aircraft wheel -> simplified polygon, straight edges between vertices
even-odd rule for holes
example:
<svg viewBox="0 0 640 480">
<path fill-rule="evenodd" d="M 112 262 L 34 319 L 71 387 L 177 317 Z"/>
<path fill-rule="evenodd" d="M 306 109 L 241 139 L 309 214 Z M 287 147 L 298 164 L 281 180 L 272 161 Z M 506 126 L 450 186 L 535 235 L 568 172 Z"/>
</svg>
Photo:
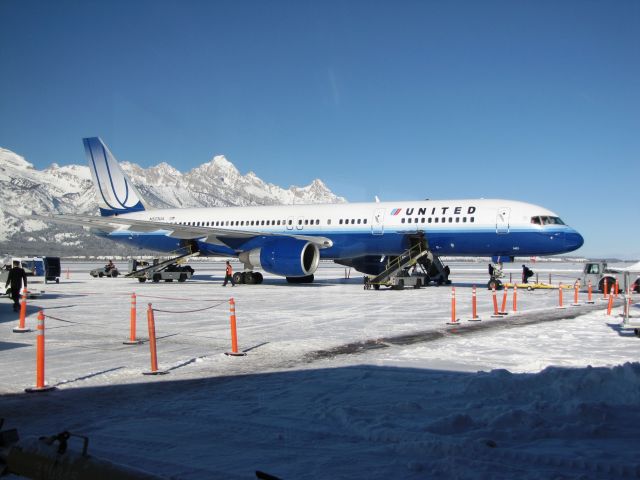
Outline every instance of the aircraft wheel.
<svg viewBox="0 0 640 480">
<path fill-rule="evenodd" d="M 615 283 L 615 279 L 611 277 L 605 277 L 600 280 L 599 284 L 599 288 L 600 292 L 604 292 L 605 288 L 604 284 L 605 282 L 605 278 L 607 281 L 607 288 L 608 288 L 610 292 L 612 288 L 614 288 Z"/>
<path fill-rule="evenodd" d="M 246 277 L 244 273 L 242 272 L 235 272 L 232 277 L 233 278 L 233 282 L 237 284 L 243 284 L 245 283 Z"/>
<path fill-rule="evenodd" d="M 252 285 L 257 283 L 256 280 L 255 274 L 252 272 L 245 272 L 244 275 L 246 284 Z"/>
<path fill-rule="evenodd" d="M 256 284 L 262 284 L 263 282 L 263 275 L 259 272 L 253 272 L 253 274 L 256 280 Z"/>
</svg>

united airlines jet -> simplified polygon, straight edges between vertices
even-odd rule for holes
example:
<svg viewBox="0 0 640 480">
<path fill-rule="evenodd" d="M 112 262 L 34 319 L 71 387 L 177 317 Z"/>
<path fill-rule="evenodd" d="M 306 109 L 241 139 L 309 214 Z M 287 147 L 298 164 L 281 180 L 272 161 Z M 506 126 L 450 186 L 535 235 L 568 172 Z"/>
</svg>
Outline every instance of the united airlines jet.
<svg viewBox="0 0 640 480">
<path fill-rule="evenodd" d="M 311 282 L 320 259 L 328 259 L 354 268 L 366 274 L 375 275 L 385 269 L 384 259 L 401 255 L 419 240 L 435 256 L 486 256 L 504 258 L 560 254 L 576 250 L 584 244 L 582 236 L 563 222 L 556 213 L 536 205 L 517 201 L 493 199 L 439 200 L 335 204 L 163 209 L 149 208 L 138 191 L 124 173 L 107 147 L 99 137 L 83 139 L 84 147 L 99 201 L 100 216 L 80 215 L 63 215 L 39 218 L 88 227 L 108 238 L 139 247 L 168 252 L 185 249 L 203 256 L 237 257 L 245 266 L 247 283 L 260 283 L 262 277 L 256 268 L 285 278 L 291 282 Z"/>
</svg>

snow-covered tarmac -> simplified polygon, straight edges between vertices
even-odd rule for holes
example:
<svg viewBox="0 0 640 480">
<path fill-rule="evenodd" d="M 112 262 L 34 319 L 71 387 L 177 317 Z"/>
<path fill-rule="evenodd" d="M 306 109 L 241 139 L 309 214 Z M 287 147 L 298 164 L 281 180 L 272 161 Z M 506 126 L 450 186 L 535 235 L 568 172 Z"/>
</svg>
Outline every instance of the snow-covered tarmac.
<svg viewBox="0 0 640 480">
<path fill-rule="evenodd" d="M 345 268 L 323 263 L 313 285 L 287 285 L 284 280 L 267 275 L 263 286 L 221 287 L 223 264 L 194 262 L 195 278 L 185 283 L 142 283 L 129 279 L 93 279 L 87 273 L 95 264 L 69 263 L 70 279 L 42 286 L 46 294 L 29 302 L 27 326 L 35 330 L 38 308 L 46 311 L 46 379 L 57 391 L 29 395 L 21 392 L 35 383 L 35 333 L 12 333 L 17 320 L 6 299 L 0 313 L 0 415 L 25 438 L 68 430 L 90 437 L 92 454 L 172 478 L 253 478 L 256 469 L 284 478 L 640 478 L 637 442 L 640 437 L 640 366 L 638 362 L 640 339 L 618 327 L 620 307 L 608 318 L 603 303 L 557 310 L 558 290 L 518 291 L 518 313 L 491 320 L 492 300 L 486 285 L 486 264 L 451 263 L 460 326 L 450 327 L 450 287 L 436 287 L 401 291 L 365 291 L 358 273 L 345 280 Z M 151 302 L 155 311 L 160 369 L 170 372 L 162 376 L 142 376 L 149 368 L 149 345 L 122 345 L 128 336 L 131 292 L 138 294 L 138 337 L 147 340 L 146 305 Z M 571 283 L 580 275 L 580 264 L 531 264 L 543 281 Z M 230 347 L 228 298 L 235 298 L 241 358 L 223 355 Z M 471 285 L 477 284 L 479 323 L 471 323 Z M 565 304 L 573 303 L 572 291 L 565 291 Z M 510 271 L 519 278 L 518 264 Z"/>
</svg>

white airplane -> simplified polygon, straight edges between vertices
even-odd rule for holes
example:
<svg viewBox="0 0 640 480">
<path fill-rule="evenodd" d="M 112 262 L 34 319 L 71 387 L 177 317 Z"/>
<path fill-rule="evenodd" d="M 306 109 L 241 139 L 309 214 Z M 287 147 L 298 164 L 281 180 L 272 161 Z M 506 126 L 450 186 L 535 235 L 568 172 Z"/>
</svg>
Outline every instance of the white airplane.
<svg viewBox="0 0 640 480">
<path fill-rule="evenodd" d="M 516 201 L 492 199 L 440 200 L 333 204 L 236 207 L 152 209 L 147 206 L 139 192 L 124 173 L 109 150 L 99 137 L 83 139 L 85 149 L 100 207 L 100 216 L 80 215 L 62 215 L 37 218 L 91 228 L 111 239 L 139 247 L 168 252 L 189 248 L 204 256 L 237 257 L 245 266 L 248 283 L 260 283 L 262 276 L 254 268 L 285 277 L 291 282 L 311 282 L 320 259 L 329 259 L 373 276 L 385 269 L 383 259 L 404 254 L 419 238 L 435 256 L 488 256 L 505 260 L 516 256 L 535 256 L 568 253 L 582 246 L 584 237 L 565 224 L 555 213 L 537 205 Z"/>
</svg>

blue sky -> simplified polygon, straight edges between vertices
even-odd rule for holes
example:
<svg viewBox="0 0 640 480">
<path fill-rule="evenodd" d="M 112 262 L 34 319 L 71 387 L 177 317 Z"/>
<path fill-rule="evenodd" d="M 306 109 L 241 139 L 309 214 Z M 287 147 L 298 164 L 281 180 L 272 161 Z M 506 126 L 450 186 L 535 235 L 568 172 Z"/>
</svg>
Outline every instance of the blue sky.
<svg viewBox="0 0 640 480">
<path fill-rule="evenodd" d="M 81 137 L 101 136 L 118 158 L 149 166 L 165 161 L 184 172 L 222 153 L 244 173 L 252 170 L 264 180 L 281 185 L 304 185 L 318 177 L 350 201 L 422 199 L 492 197 L 529 201 L 551 209 L 586 236 L 580 255 L 640 258 L 637 185 L 640 167 L 640 1 L 452 1 L 58 1 L 0 0 L 0 145 L 24 156 L 39 169 L 51 163 L 84 163 Z"/>
</svg>

